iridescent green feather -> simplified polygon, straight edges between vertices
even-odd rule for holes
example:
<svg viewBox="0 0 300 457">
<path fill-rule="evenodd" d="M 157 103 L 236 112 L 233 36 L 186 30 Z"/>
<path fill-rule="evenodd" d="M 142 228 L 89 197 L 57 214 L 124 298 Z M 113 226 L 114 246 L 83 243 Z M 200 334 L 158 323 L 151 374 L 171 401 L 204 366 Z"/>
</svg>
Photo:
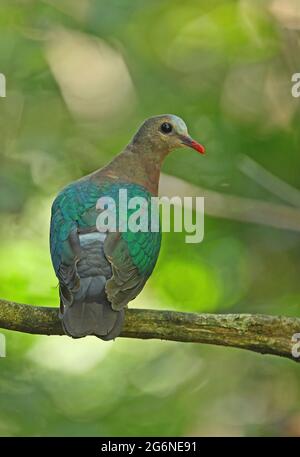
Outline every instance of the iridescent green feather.
<svg viewBox="0 0 300 457">
<path fill-rule="evenodd" d="M 141 186 L 131 183 L 115 183 L 107 182 L 100 186 L 89 180 L 83 180 L 71 184 L 61 191 L 53 203 L 52 210 L 50 238 L 50 244 L 52 260 L 56 272 L 58 275 L 61 263 L 68 264 L 72 263 L 74 255 L 70 247 L 68 240 L 70 233 L 78 228 L 82 229 L 96 226 L 96 220 L 99 213 L 96 209 L 97 200 L 101 197 L 112 197 L 116 203 L 117 211 L 117 227 L 119 222 L 118 215 L 119 210 L 118 199 L 118 193 L 120 189 L 126 189 L 128 199 L 135 197 L 142 197 L 150 203 L 151 195 L 146 189 Z M 137 268 L 140 274 L 144 276 L 149 276 L 154 268 L 159 252 L 161 240 L 161 232 L 151 232 L 150 227 L 150 207 L 149 205 L 148 220 L 148 232 L 132 232 L 129 230 L 121 233 L 121 237 L 125 242 L 132 262 Z M 127 215 L 127 221 L 130 216 L 135 210 L 128 210 Z M 116 255 L 123 255 L 119 254 L 116 250 Z M 126 215 L 121 215 L 122 219 Z"/>
</svg>

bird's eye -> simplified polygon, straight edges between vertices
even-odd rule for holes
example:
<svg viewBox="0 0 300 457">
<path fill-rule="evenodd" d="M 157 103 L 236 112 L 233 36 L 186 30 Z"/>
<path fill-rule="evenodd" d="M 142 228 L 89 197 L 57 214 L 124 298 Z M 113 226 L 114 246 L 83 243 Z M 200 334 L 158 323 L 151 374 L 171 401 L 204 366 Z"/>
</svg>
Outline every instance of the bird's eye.
<svg viewBox="0 0 300 457">
<path fill-rule="evenodd" d="M 172 132 L 173 128 L 171 124 L 167 122 L 163 122 L 161 126 L 161 130 L 164 134 L 168 134 Z"/>
</svg>

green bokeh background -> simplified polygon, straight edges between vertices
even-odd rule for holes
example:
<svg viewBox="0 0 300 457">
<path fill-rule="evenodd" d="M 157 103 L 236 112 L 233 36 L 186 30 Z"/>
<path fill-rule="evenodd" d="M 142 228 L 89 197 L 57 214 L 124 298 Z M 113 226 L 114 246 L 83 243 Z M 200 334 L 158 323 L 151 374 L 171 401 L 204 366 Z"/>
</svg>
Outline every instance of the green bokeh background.
<svg viewBox="0 0 300 457">
<path fill-rule="evenodd" d="M 206 146 L 207 155 L 204 159 L 191 150 L 176 150 L 165 162 L 163 171 L 219 193 L 290 206 L 242 170 L 240 164 L 245 155 L 294 188 L 300 188 L 300 159 L 299 100 L 291 96 L 291 74 L 300 71 L 299 32 L 300 26 L 299 3 L 293 0 L 187 1 L 156 0 L 4 1 L 0 5 L 0 70 L 7 79 L 7 97 L 0 100 L 0 296 L 15 301 L 46 306 L 58 306 L 57 282 L 50 263 L 48 236 L 51 201 L 59 189 L 67 183 L 102 166 L 124 146 L 144 118 L 165 112 L 177 114 L 184 118 L 192 135 Z M 65 337 L 41 337 L 5 331 L 8 357 L 0 359 L 0 436 L 73 436 L 206 435 L 300 435 L 300 368 L 293 362 L 269 356 L 262 356 L 239 350 L 168 342 L 121 339 L 107 344 L 91 337 L 74 341 Z M 300 315 L 300 233 L 270 227 L 266 216 L 265 225 L 206 216 L 204 242 L 196 245 L 184 243 L 184 234 L 165 232 L 158 264 L 145 289 L 133 305 L 199 312 L 234 312 Z"/>
</svg>

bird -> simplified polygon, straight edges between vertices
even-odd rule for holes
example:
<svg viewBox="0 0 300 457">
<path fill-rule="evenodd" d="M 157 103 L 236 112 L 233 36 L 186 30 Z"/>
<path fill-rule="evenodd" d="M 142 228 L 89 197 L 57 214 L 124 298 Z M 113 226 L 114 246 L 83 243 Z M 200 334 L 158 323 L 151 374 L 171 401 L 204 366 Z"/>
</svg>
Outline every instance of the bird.
<svg viewBox="0 0 300 457">
<path fill-rule="evenodd" d="M 188 146 L 204 155 L 205 147 L 192 139 L 184 121 L 176 115 L 167 114 L 150 117 L 144 121 L 127 146 L 104 167 L 69 184 L 60 191 L 52 204 L 50 228 L 50 247 L 52 263 L 59 282 L 59 295 L 60 301 L 59 314 L 65 334 L 73 338 L 78 338 L 93 335 L 105 341 L 112 340 L 119 336 L 122 330 L 127 306 L 142 290 L 153 271 L 159 254 L 161 243 L 161 229 L 154 231 L 145 231 L 97 230 L 97 218 L 101 212 L 98 203 L 102 197 L 116 198 L 120 189 L 126 189 L 128 198 L 139 196 L 149 202 L 152 196 L 157 197 L 161 166 L 165 158 L 173 149 Z"/>
</svg>

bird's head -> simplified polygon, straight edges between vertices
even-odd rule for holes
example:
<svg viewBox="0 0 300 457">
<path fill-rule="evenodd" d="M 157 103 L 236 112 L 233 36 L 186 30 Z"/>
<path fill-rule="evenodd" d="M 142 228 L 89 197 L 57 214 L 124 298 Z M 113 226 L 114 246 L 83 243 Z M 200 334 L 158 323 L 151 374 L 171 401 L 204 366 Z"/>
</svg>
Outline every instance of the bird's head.
<svg viewBox="0 0 300 457">
<path fill-rule="evenodd" d="M 157 153 L 163 156 L 170 152 L 171 150 L 185 146 L 191 147 L 203 155 L 205 152 L 205 148 L 200 144 L 191 138 L 188 132 L 185 122 L 179 117 L 175 115 L 168 114 L 156 116 L 146 119 L 133 138 L 132 144 L 137 146 L 147 153 Z"/>
</svg>

